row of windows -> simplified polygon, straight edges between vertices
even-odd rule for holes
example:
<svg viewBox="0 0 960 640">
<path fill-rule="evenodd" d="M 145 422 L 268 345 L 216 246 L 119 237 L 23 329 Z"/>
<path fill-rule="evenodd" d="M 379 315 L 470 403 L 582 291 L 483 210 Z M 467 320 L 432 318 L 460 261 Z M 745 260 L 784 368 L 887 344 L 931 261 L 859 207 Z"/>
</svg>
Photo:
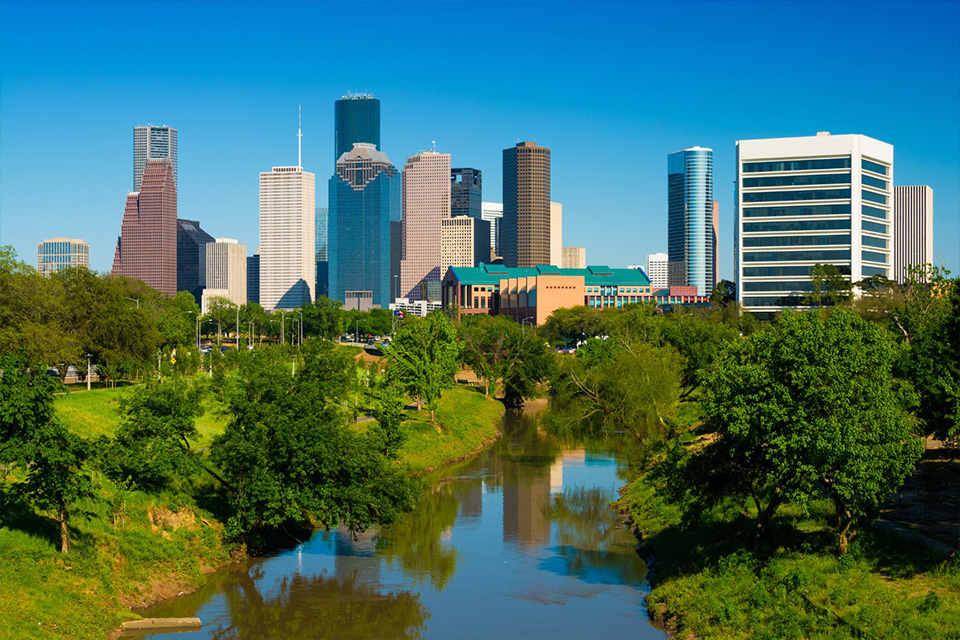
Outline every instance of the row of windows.
<svg viewBox="0 0 960 640">
<path fill-rule="evenodd" d="M 746 208 L 742 212 L 744 217 L 773 217 L 794 216 L 851 214 L 851 204 L 836 204 L 834 205 L 782 206 Z"/>
<path fill-rule="evenodd" d="M 848 173 L 808 175 L 768 176 L 763 177 L 743 178 L 743 187 L 747 188 L 752 187 L 802 186 L 826 184 L 849 184 L 851 180 L 849 171 Z"/>
<path fill-rule="evenodd" d="M 867 220 L 862 220 L 862 228 L 863 230 L 882 234 L 886 234 L 888 232 L 888 228 L 886 225 L 872 222 Z"/>
<path fill-rule="evenodd" d="M 813 251 L 787 251 L 753 252 L 744 254 L 744 262 L 766 262 L 789 261 L 819 261 L 850 260 L 850 250 L 817 250 Z"/>
<path fill-rule="evenodd" d="M 778 201 L 811 200 L 845 199 L 850 197 L 852 191 L 849 188 L 845 189 L 812 190 L 798 191 L 753 192 L 743 193 L 744 202 L 763 202 Z"/>
<path fill-rule="evenodd" d="M 844 219 L 800 221 L 758 222 L 744 223 L 743 228 L 743 233 L 761 232 L 816 231 L 850 229 L 850 218 Z"/>
<path fill-rule="evenodd" d="M 801 266 L 756 267 L 743 267 L 743 277 L 777 277 L 810 276 L 813 267 L 808 265 Z M 851 272 L 849 265 L 835 265 L 841 274 L 849 276 Z"/>
<path fill-rule="evenodd" d="M 889 248 L 888 247 L 888 243 L 886 239 L 869 236 L 862 236 L 862 243 L 867 246 L 885 249 Z"/>
<path fill-rule="evenodd" d="M 888 276 L 887 269 L 880 267 L 873 267 L 864 265 L 861 269 L 862 277 L 868 277 L 876 275 Z"/>
<path fill-rule="evenodd" d="M 743 305 L 750 307 L 765 306 L 769 307 L 776 306 L 799 306 L 803 304 L 803 297 L 799 296 L 782 296 L 778 297 L 743 297 Z"/>
<path fill-rule="evenodd" d="M 865 190 L 862 190 L 862 199 L 868 201 L 874 202 L 880 204 L 886 205 L 888 202 L 887 196 L 879 194 Z"/>
<path fill-rule="evenodd" d="M 776 247 L 799 246 L 834 245 L 840 245 L 849 244 L 851 236 L 847 234 L 839 235 L 817 236 L 783 236 L 761 237 L 749 237 L 743 238 L 743 245 L 745 248 L 754 247 Z"/>
<path fill-rule="evenodd" d="M 843 158 L 821 159 L 813 159 L 789 161 L 759 162 L 748 162 L 743 164 L 743 173 L 765 172 L 784 171 L 799 171 L 829 169 L 844 168 L 850 168 L 851 164 L 849 156 Z"/>
<path fill-rule="evenodd" d="M 744 292 L 764 292 L 787 291 L 813 291 L 813 286 L 811 281 L 791 281 L 769 282 L 745 282 L 742 284 Z"/>
<path fill-rule="evenodd" d="M 888 181 L 879 179 L 862 173 L 861 179 L 863 184 L 874 187 L 879 189 L 888 190 Z"/>
<path fill-rule="evenodd" d="M 884 165 L 866 159 L 862 159 L 861 165 L 862 169 L 870 171 L 886 176 L 888 175 L 888 168 Z"/>
<path fill-rule="evenodd" d="M 867 261 L 876 262 L 882 264 L 887 264 L 887 258 L 886 254 L 871 251 L 863 250 L 862 253 L 862 260 Z"/>
<path fill-rule="evenodd" d="M 861 209 L 863 214 L 873 217 L 882 219 L 887 221 L 888 215 L 887 210 L 885 210 L 867 205 L 862 205 Z"/>
</svg>

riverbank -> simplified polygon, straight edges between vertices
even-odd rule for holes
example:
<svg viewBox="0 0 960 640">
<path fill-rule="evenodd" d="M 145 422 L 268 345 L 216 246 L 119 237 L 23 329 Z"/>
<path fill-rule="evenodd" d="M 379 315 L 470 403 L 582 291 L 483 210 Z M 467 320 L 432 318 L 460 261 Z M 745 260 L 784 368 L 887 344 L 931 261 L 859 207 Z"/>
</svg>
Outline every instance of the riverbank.
<svg viewBox="0 0 960 640">
<path fill-rule="evenodd" d="M 624 488 L 616 506 L 629 520 L 641 542 L 641 554 L 649 561 L 651 590 L 646 600 L 650 617 L 673 638 L 755 638 L 848 638 L 852 636 L 886 638 L 955 638 L 960 625 L 960 562 L 944 565 L 944 556 L 886 531 L 867 528 L 854 539 L 849 553 L 840 559 L 831 552 L 836 542 L 828 526 L 833 508 L 826 502 L 814 503 L 806 514 L 787 506 L 781 508 L 770 530 L 777 543 L 755 554 L 750 552 L 751 521 L 736 511 L 712 510 L 699 523 L 682 527 L 680 510 L 664 501 L 650 475 L 642 475 Z"/>
<path fill-rule="evenodd" d="M 130 610 L 198 589 L 210 574 L 244 553 L 242 548 L 224 541 L 222 524 L 187 492 L 153 494 L 129 490 L 94 472 L 92 493 L 75 506 L 70 522 L 73 547 L 66 557 L 57 551 L 58 531 L 52 519 L 34 515 L 31 509 L 7 497 L 3 505 L 5 521 L 16 522 L 16 528 L 0 527 L 0 611 L 0 638 L 41 638 L 100 639 L 122 622 L 139 617 Z M 405 427 L 410 435 L 401 452 L 401 460 L 417 474 L 475 455 L 499 436 L 498 426 L 504 412 L 503 405 L 470 389 L 458 388 L 445 392 L 436 412 L 441 431 L 429 422 L 429 412 L 410 411 Z M 57 413 L 70 430 L 87 439 L 113 435 L 120 421 L 116 402 L 126 388 L 80 392 L 56 398 Z M 211 406 L 198 423 L 200 437 L 194 445 L 205 446 L 222 429 L 226 419 Z M 212 496 L 214 487 L 205 480 L 198 480 L 202 487 L 192 495 Z"/>
</svg>

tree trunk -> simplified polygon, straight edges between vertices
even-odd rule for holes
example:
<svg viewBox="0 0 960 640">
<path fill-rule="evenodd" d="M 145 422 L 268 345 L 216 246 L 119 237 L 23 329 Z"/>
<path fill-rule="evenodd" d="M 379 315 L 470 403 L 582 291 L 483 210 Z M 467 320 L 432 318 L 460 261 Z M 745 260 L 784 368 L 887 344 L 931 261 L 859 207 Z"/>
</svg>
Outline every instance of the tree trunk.
<svg viewBox="0 0 960 640">
<path fill-rule="evenodd" d="M 422 409 L 422 399 L 420 395 L 418 395 L 417 398 L 417 411 L 423 410 Z"/>
<path fill-rule="evenodd" d="M 777 487 L 773 496 L 765 509 L 759 512 L 755 531 L 754 544 L 754 551 L 758 551 L 762 540 L 767 529 L 781 501 L 780 487 Z"/>
<path fill-rule="evenodd" d="M 68 514 L 66 508 L 61 508 L 59 512 L 59 516 L 61 543 L 61 553 L 66 554 L 69 552 L 69 537 L 67 523 Z"/>
<path fill-rule="evenodd" d="M 834 497 L 833 501 L 836 509 L 838 533 L 838 555 L 843 556 L 848 552 L 850 535 L 848 534 L 853 523 L 853 518 L 850 510 L 846 508 L 844 503 L 839 497 Z"/>
</svg>

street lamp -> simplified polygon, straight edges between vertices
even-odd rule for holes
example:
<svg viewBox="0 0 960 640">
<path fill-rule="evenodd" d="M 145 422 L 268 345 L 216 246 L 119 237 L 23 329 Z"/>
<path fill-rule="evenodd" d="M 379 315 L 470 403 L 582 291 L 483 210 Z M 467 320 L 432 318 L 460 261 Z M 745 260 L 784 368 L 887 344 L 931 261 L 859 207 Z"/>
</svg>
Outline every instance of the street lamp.
<svg viewBox="0 0 960 640">
<path fill-rule="evenodd" d="M 87 390 L 90 391 L 91 389 L 91 354 L 87 352 L 86 356 L 87 360 Z"/>
<path fill-rule="evenodd" d="M 139 299 L 129 297 L 125 297 L 126 300 L 130 300 L 135 302 L 137 310 L 139 310 Z"/>
<path fill-rule="evenodd" d="M 535 320 L 535 317 L 528 317 L 523 319 L 521 323 L 522 327 L 522 334 L 524 334 L 525 326 L 526 322 L 530 320 Z M 532 325 L 535 323 L 531 322 L 530 324 Z"/>
<path fill-rule="evenodd" d="M 303 333 L 302 327 L 303 319 L 302 311 L 298 310 L 296 312 L 300 315 L 298 329 L 299 345 L 302 345 Z"/>
<path fill-rule="evenodd" d="M 295 376 L 295 374 L 296 354 L 292 354 L 292 376 Z"/>
</svg>

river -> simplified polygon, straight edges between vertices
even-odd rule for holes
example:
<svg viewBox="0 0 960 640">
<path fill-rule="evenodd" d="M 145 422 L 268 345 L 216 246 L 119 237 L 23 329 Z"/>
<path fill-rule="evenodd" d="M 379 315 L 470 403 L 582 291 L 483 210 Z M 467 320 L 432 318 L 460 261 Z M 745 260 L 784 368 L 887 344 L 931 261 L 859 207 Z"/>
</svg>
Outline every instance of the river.
<svg viewBox="0 0 960 640">
<path fill-rule="evenodd" d="M 664 638 L 664 633 L 651 626 L 643 602 L 648 590 L 645 565 L 635 552 L 636 541 L 608 506 L 626 480 L 625 463 L 608 451 L 559 444 L 545 433 L 534 410 L 507 412 L 501 440 L 474 459 L 439 471 L 419 508 L 402 523 L 370 530 L 354 539 L 347 531 L 319 532 L 295 548 L 228 567 L 211 576 L 204 588 L 139 612 L 146 617 L 199 616 L 203 630 L 149 638 L 203 638 L 249 640 L 265 638 Z"/>
</svg>

